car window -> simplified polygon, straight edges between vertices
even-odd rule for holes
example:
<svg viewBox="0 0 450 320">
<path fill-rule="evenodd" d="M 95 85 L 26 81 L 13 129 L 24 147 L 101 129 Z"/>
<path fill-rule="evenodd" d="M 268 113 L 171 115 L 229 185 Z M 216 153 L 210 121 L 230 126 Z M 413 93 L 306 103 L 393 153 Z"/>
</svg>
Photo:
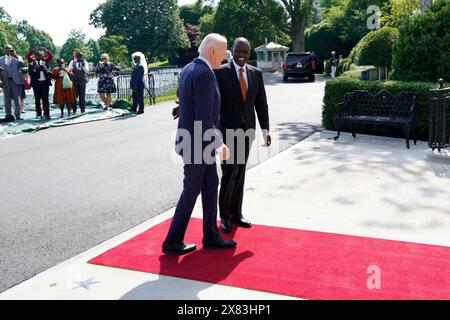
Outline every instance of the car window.
<svg viewBox="0 0 450 320">
<path fill-rule="evenodd" d="M 303 64 L 309 62 L 310 58 L 310 56 L 308 55 L 289 55 L 287 58 L 287 62 L 290 63 L 301 63 Z"/>
</svg>

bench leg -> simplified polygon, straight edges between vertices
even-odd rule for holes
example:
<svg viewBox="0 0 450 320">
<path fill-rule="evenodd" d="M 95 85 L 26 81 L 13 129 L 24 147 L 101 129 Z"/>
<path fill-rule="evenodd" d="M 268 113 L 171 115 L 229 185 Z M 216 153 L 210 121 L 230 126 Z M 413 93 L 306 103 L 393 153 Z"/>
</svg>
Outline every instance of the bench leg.
<svg viewBox="0 0 450 320">
<path fill-rule="evenodd" d="M 356 133 L 353 127 L 351 127 L 351 131 L 353 138 L 356 138 Z"/>
<path fill-rule="evenodd" d="M 337 134 L 334 138 L 335 141 L 339 139 L 340 135 L 340 127 L 339 122 L 335 120 L 335 125 L 337 132 Z"/>
</svg>

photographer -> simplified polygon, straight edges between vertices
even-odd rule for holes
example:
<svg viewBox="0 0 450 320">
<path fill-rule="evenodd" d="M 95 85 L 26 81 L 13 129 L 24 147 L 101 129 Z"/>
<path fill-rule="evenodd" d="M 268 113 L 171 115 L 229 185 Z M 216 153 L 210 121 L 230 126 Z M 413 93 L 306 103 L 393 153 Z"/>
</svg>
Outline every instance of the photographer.
<svg viewBox="0 0 450 320">
<path fill-rule="evenodd" d="M 104 104 L 104 110 L 110 110 L 111 100 L 111 94 L 116 92 L 116 86 L 114 80 L 114 75 L 117 75 L 121 70 L 114 64 L 110 62 L 110 59 L 108 54 L 105 53 L 101 55 L 101 60 L 98 64 L 96 68 L 96 72 L 99 76 L 97 93 L 98 92 L 100 97 Z"/>
<path fill-rule="evenodd" d="M 73 73 L 73 83 L 75 91 L 76 98 L 77 98 L 81 113 L 85 113 L 85 104 L 86 106 L 85 97 L 86 87 L 88 80 L 87 76 L 89 73 L 89 66 L 87 61 L 85 61 L 81 52 L 79 49 L 73 49 L 73 60 L 69 63 L 68 70 Z M 77 102 L 73 106 L 73 114 L 76 114 L 77 108 Z"/>
<path fill-rule="evenodd" d="M 42 98 L 42 101 L 44 113 L 44 118 L 48 120 L 50 119 L 49 100 L 49 88 L 51 85 L 51 81 L 52 77 L 51 72 L 48 68 L 47 62 L 44 59 L 44 51 L 35 51 L 34 54 L 34 61 L 29 64 L 29 74 L 31 78 L 31 86 L 32 86 L 35 98 L 35 102 L 36 118 L 42 118 L 41 101 Z"/>
</svg>

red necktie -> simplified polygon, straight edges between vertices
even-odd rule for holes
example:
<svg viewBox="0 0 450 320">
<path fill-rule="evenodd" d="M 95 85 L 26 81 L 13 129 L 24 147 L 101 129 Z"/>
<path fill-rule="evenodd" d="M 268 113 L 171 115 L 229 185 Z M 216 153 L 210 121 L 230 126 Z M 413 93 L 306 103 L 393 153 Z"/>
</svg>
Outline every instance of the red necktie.
<svg viewBox="0 0 450 320">
<path fill-rule="evenodd" d="M 247 95 L 247 87 L 243 74 L 244 69 L 242 68 L 239 69 L 240 73 L 239 79 L 240 85 L 241 90 L 244 101 L 246 101 Z"/>
</svg>

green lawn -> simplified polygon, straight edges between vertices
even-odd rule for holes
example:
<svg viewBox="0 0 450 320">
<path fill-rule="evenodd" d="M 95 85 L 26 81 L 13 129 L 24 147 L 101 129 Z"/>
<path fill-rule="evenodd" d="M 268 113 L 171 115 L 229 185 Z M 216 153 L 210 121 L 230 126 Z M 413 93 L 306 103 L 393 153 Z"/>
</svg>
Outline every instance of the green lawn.
<svg viewBox="0 0 450 320">
<path fill-rule="evenodd" d="M 162 61 L 149 64 L 148 67 L 150 68 L 167 67 L 178 67 L 174 65 L 170 65 L 168 61 L 166 60 L 167 61 Z"/>
</svg>

